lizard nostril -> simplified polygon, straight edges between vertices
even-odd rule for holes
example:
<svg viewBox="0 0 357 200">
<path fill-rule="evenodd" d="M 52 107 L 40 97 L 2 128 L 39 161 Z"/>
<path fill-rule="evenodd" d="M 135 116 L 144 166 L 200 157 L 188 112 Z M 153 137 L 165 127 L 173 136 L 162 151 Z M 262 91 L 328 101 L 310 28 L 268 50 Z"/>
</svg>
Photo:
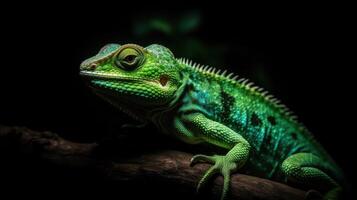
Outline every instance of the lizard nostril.
<svg viewBox="0 0 357 200">
<path fill-rule="evenodd" d="M 96 69 L 97 65 L 98 64 L 93 63 L 88 66 L 88 70 L 94 71 Z"/>
</svg>

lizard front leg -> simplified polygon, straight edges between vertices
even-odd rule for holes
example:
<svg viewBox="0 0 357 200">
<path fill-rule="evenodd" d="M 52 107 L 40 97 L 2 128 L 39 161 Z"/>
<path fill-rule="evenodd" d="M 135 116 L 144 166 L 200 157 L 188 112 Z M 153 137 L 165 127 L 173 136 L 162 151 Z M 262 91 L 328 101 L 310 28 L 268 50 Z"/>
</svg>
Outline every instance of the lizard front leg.
<svg viewBox="0 0 357 200">
<path fill-rule="evenodd" d="M 200 155 L 195 155 L 191 160 L 191 166 L 199 162 L 206 162 L 214 165 L 204 174 L 197 187 L 198 192 L 207 182 L 212 176 L 218 173 L 223 174 L 224 182 L 221 199 L 225 198 L 229 189 L 229 186 L 231 173 L 239 169 L 245 164 L 248 158 L 250 149 L 250 145 L 241 135 L 224 125 L 218 122 L 209 119 L 199 112 L 194 114 L 190 114 L 182 117 L 180 127 L 183 131 L 185 135 L 189 135 L 195 139 L 199 138 L 204 141 L 227 149 L 230 149 L 226 155 L 216 155 L 212 156 Z"/>
</svg>

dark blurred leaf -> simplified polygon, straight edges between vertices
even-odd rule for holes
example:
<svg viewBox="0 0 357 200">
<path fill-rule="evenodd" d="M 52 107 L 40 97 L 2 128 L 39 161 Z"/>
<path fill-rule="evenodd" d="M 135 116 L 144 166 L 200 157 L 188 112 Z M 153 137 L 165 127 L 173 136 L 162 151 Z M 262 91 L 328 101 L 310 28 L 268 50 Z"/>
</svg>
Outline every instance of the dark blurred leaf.
<svg viewBox="0 0 357 200">
<path fill-rule="evenodd" d="M 184 34 L 194 30 L 198 28 L 201 22 L 201 17 L 200 13 L 196 11 L 192 11 L 184 14 L 181 19 L 178 23 L 178 24 L 177 28 L 179 33 Z"/>
<path fill-rule="evenodd" d="M 146 19 L 140 20 L 134 23 L 133 26 L 133 31 L 134 35 L 142 36 L 147 35 L 148 35 L 152 32 L 159 32 L 163 33 L 167 35 L 171 35 L 173 31 L 173 27 L 172 24 L 169 23 L 168 20 L 160 18 L 149 18 L 151 19 Z"/>
</svg>

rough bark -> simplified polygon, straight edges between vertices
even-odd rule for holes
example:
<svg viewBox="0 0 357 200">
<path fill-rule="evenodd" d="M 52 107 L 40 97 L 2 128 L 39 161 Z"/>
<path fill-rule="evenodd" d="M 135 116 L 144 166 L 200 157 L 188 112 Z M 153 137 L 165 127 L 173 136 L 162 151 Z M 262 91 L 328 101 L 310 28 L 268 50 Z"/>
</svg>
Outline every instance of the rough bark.
<svg viewBox="0 0 357 200">
<path fill-rule="evenodd" d="M 189 167 L 189 161 L 192 155 L 181 151 L 165 150 L 161 150 L 154 153 L 148 153 L 128 158 L 121 158 L 113 159 L 116 155 L 106 156 L 101 156 L 96 152 L 100 145 L 93 143 L 82 143 L 72 142 L 64 139 L 51 132 L 41 132 L 35 131 L 25 128 L 0 126 L 0 138 L 1 144 L 6 144 L 6 149 L 19 149 L 22 153 L 32 155 L 55 165 L 63 167 L 68 167 L 72 170 L 93 170 L 93 174 L 103 176 L 104 178 L 120 182 L 136 181 L 145 179 L 149 183 L 156 184 L 159 192 L 160 185 L 169 184 L 173 187 L 178 187 L 177 191 L 188 190 L 190 195 L 194 194 L 197 183 L 204 172 L 208 169 L 209 165 L 205 164 L 198 164 L 193 167 Z M 230 197 L 233 199 L 287 199 L 292 200 L 299 199 L 303 199 L 305 195 L 304 191 L 279 183 L 264 179 L 240 174 L 236 174 L 232 176 Z M 206 196 L 217 197 L 219 196 L 222 184 L 222 178 L 218 177 L 204 192 Z M 202 195 L 195 196 L 202 199 Z M 106 153 L 113 154 L 111 151 Z"/>
</svg>

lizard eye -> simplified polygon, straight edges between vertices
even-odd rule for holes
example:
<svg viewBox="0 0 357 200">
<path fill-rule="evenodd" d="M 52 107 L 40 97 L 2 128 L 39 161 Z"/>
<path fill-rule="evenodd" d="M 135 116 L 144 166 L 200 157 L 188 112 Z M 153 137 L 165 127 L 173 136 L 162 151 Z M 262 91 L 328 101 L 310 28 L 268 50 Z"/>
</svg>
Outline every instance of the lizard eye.
<svg viewBox="0 0 357 200">
<path fill-rule="evenodd" d="M 131 70 L 133 70 L 140 66 L 143 63 L 144 59 L 143 51 L 138 48 L 132 47 L 128 47 L 123 49 L 117 54 L 115 61 L 116 66 L 122 69 L 130 71 Z"/>
</svg>

